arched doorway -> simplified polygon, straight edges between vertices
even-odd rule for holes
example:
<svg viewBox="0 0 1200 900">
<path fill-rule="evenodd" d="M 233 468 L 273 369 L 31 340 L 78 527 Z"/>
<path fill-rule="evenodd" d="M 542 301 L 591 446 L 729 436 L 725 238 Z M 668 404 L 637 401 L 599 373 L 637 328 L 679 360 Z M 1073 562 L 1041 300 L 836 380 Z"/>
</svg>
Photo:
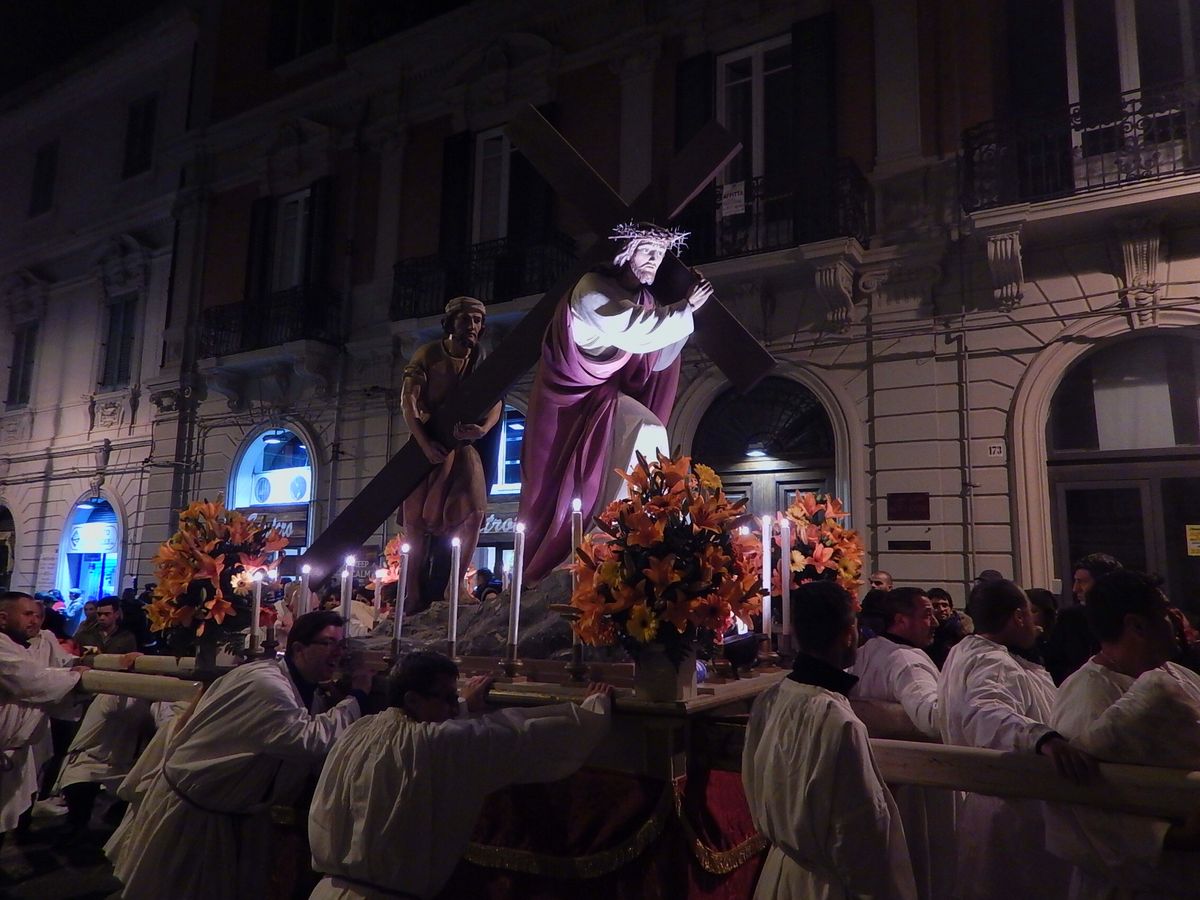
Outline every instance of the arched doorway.
<svg viewBox="0 0 1200 900">
<path fill-rule="evenodd" d="M 315 473 L 308 444 L 302 435 L 286 427 L 273 427 L 260 432 L 247 442 L 236 459 L 231 471 L 229 494 L 233 508 L 276 522 L 289 541 L 286 553 L 300 553 L 306 548 L 310 529 L 310 508 L 315 492 Z"/>
<path fill-rule="evenodd" d="M 812 391 L 794 380 L 769 376 L 747 395 L 730 388 L 715 399 L 700 420 L 692 445 L 692 459 L 717 469 L 731 497 L 749 497 L 749 510 L 759 515 L 786 507 L 786 498 L 796 491 L 833 492 L 836 480 L 834 430 L 826 408 Z"/>
<path fill-rule="evenodd" d="M 60 548 L 57 587 L 61 590 L 65 589 L 68 611 L 73 612 L 77 608 L 73 598 L 77 597 L 82 601 L 117 595 L 120 583 L 122 523 L 117 511 L 107 499 L 101 496 L 90 496 L 77 502 L 68 517 Z M 42 590 L 51 586 L 37 586 Z"/>
<path fill-rule="evenodd" d="M 15 522 L 10 510 L 4 505 L 0 503 L 0 590 L 7 590 L 12 588 L 12 575 L 15 563 Z"/>
<path fill-rule="evenodd" d="M 1090 552 L 1109 552 L 1128 566 L 1160 575 L 1173 602 L 1200 613 L 1200 444 L 1200 330 L 1190 329 L 1139 335 L 1106 343 L 1078 360 L 1064 375 L 1052 398 L 1046 429 L 1047 459 L 1056 571 L 1068 586 L 1073 561 Z"/>
</svg>

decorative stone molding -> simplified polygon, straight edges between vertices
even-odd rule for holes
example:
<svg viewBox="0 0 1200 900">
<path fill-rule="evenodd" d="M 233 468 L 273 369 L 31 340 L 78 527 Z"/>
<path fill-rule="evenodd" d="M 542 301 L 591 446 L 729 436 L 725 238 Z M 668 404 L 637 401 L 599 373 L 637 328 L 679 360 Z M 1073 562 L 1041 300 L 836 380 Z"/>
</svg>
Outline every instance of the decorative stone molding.
<svg viewBox="0 0 1200 900">
<path fill-rule="evenodd" d="M 102 394 L 91 394 L 86 396 L 88 403 L 89 431 L 100 430 L 109 430 L 119 428 L 132 421 L 132 413 L 137 403 L 132 398 L 134 392 L 130 388 L 120 391 Z"/>
<path fill-rule="evenodd" d="M 329 152 L 333 137 L 332 129 L 310 119 L 296 117 L 280 123 L 273 137 L 264 149 L 265 179 L 268 193 L 278 195 L 303 188 L 313 180 L 329 172 Z"/>
<path fill-rule="evenodd" d="M 1002 310 L 1010 310 L 1019 306 L 1023 296 L 1023 271 L 1021 251 L 1021 227 L 1018 225 L 984 232 L 987 259 L 993 286 L 993 295 Z"/>
<path fill-rule="evenodd" d="M 1122 302 L 1130 314 L 1130 323 L 1132 328 L 1149 327 L 1157 324 L 1159 298 L 1161 291 L 1160 268 L 1165 262 L 1163 251 L 1161 222 L 1139 218 L 1120 221 L 1115 225 L 1120 249 L 1120 263 L 1117 275 L 1123 285 L 1118 292 Z"/>
<path fill-rule="evenodd" d="M 6 478 L 11 468 L 11 460 L 7 458 L 0 458 L 0 479 Z"/>
<path fill-rule="evenodd" d="M 131 236 L 124 234 L 107 241 L 98 257 L 96 264 L 105 299 L 109 301 L 118 296 L 134 293 L 144 296 L 149 284 L 149 249 Z"/>
<path fill-rule="evenodd" d="M 258 351 L 202 360 L 199 365 L 199 373 L 209 388 L 226 398 L 230 411 L 240 411 L 246 409 L 250 401 L 284 409 L 290 408 L 306 394 L 316 398 L 328 398 L 335 380 L 339 348 L 317 341 L 296 341 Z"/>
<path fill-rule="evenodd" d="M 857 271 L 863 260 L 864 250 L 856 238 L 838 238 L 804 245 L 802 250 L 805 261 L 813 267 L 815 292 L 826 306 L 826 321 L 834 329 L 840 331 L 852 324 L 854 317 L 854 290 Z"/>
<path fill-rule="evenodd" d="M 111 459 L 112 443 L 110 439 L 105 438 L 96 448 L 95 453 L 95 461 L 97 470 L 102 471 L 106 470 Z"/>
<path fill-rule="evenodd" d="M 27 269 L 22 269 L 9 274 L 0 285 L 0 310 L 7 320 L 8 325 L 13 328 L 27 322 L 40 320 L 44 316 L 48 298 L 49 283 L 35 275 Z"/>
<path fill-rule="evenodd" d="M 155 407 L 156 414 L 163 415 L 174 413 L 178 411 L 180 398 L 178 389 L 166 389 L 152 392 L 150 396 L 150 401 Z"/>
<path fill-rule="evenodd" d="M 32 437 L 33 412 L 27 408 L 4 415 L 0 420 L 0 446 L 9 446 L 27 441 Z"/>
</svg>

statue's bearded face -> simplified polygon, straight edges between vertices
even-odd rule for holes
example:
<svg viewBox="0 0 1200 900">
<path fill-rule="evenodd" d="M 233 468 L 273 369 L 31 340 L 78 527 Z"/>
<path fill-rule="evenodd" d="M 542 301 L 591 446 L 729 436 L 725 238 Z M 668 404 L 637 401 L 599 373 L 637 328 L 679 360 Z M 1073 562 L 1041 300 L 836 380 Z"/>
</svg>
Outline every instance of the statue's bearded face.
<svg viewBox="0 0 1200 900">
<path fill-rule="evenodd" d="M 631 271 L 641 284 L 648 285 L 653 282 L 666 250 L 665 245 L 658 241 L 641 240 L 636 244 L 628 263 Z"/>
<path fill-rule="evenodd" d="M 457 343 L 469 349 L 476 347 L 479 341 L 484 325 L 484 316 L 481 312 L 464 311 L 457 313 L 454 317 L 451 331 L 452 337 Z"/>
</svg>

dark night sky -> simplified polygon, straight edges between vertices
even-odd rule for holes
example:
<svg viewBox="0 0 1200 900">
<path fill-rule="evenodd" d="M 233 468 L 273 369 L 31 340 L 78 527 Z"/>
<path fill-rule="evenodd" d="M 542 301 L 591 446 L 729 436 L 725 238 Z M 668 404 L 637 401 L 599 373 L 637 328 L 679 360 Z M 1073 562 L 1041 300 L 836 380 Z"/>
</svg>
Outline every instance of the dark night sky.
<svg viewBox="0 0 1200 900">
<path fill-rule="evenodd" d="M 165 0 L 0 0 L 0 94 L 6 93 L 100 42 L 108 35 L 162 4 Z"/>
</svg>

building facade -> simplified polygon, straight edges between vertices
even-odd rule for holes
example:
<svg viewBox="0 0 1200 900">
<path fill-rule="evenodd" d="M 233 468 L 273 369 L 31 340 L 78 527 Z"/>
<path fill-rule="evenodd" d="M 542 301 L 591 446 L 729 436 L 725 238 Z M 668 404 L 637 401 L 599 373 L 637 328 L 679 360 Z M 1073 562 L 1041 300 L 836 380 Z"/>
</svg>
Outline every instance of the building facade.
<svg viewBox="0 0 1200 900">
<path fill-rule="evenodd" d="M 154 213 L 120 180 L 77 224 L 31 212 L 44 178 L 43 147 L 88 120 L 65 100 L 118 83 L 96 68 L 7 107 L 23 138 L 6 146 L 5 198 L 20 199 L 2 239 L 9 397 L 0 421 L 0 499 L 10 516 L 9 580 L 22 587 L 74 586 L 69 549 L 80 500 L 107 499 L 119 523 L 120 579 L 151 577 L 150 559 L 184 502 L 214 496 L 285 522 L 299 551 L 362 489 L 407 436 L 396 398 L 405 359 L 438 334 L 445 299 L 465 292 L 488 302 L 487 344 L 494 347 L 595 236 L 513 145 L 502 128 L 527 103 L 536 106 L 627 201 L 666 173 L 674 153 L 713 117 L 740 138 L 744 150 L 680 216 L 692 235 L 684 259 L 701 267 L 720 297 L 780 361 L 775 373 L 744 397 L 692 346 L 669 427 L 674 444 L 717 467 L 757 514 L 780 508 L 791 490 L 829 490 L 844 498 L 875 566 L 904 583 L 947 586 L 960 599 L 979 570 L 996 568 L 1026 585 L 1060 589 L 1074 557 L 1100 549 L 1162 575 L 1176 601 L 1199 612 L 1200 482 L 1196 195 L 1200 181 L 1192 144 L 1200 13 L 1191 2 L 938 0 L 543 4 L 302 4 L 248 0 L 155 17 L 185 31 L 190 77 L 158 87 Z M 529 375 L 507 395 L 503 422 L 485 448 L 493 486 L 479 563 L 503 568 L 519 494 L 519 452 Z M 113 255 L 148 259 L 128 384 L 108 391 L 115 296 L 103 273 Z M 147 23 L 114 54 L 146 60 Z M 371 561 L 398 527 L 387 522 L 358 555 Z M 33 356 L 25 323 L 39 322 Z M 146 224 L 124 223 L 145 205 Z"/>
</svg>

